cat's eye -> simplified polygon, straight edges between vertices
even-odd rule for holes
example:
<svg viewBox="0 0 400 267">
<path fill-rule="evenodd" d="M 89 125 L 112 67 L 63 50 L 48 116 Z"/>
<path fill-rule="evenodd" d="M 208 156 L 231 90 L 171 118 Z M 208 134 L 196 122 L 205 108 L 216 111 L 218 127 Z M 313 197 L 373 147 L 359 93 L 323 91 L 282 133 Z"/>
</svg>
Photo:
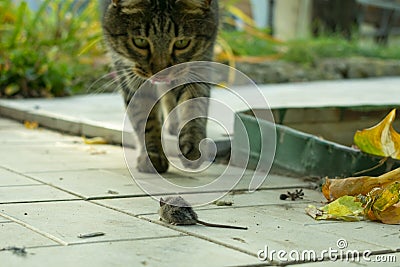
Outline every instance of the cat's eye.
<svg viewBox="0 0 400 267">
<path fill-rule="evenodd" d="M 137 47 L 141 49 L 147 49 L 149 46 L 149 42 L 144 38 L 138 37 L 136 37 L 132 39 L 133 43 L 136 47 Z"/>
<path fill-rule="evenodd" d="M 178 50 L 182 50 L 186 48 L 190 45 L 190 40 L 188 39 L 180 39 L 182 40 L 177 40 L 174 44 L 174 48 Z"/>
</svg>

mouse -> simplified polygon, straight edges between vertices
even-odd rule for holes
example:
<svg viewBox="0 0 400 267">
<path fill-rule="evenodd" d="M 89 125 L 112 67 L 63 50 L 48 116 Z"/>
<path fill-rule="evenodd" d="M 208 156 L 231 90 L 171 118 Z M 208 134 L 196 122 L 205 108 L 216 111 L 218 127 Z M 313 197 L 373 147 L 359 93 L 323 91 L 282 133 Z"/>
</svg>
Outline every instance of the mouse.
<svg viewBox="0 0 400 267">
<path fill-rule="evenodd" d="M 160 207 L 158 212 L 161 220 L 173 225 L 192 225 L 199 224 L 210 227 L 224 228 L 245 230 L 249 229 L 246 227 L 237 226 L 218 224 L 210 223 L 199 220 L 197 214 L 192 207 L 185 199 L 180 196 L 173 196 L 175 197 L 160 198 Z"/>
</svg>

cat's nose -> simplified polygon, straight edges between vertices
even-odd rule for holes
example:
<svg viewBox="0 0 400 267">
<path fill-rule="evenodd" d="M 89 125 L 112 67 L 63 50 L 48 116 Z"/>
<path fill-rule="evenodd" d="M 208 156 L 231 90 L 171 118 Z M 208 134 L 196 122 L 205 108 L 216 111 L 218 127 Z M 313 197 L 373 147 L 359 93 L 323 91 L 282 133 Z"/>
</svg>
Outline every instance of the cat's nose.
<svg viewBox="0 0 400 267">
<path fill-rule="evenodd" d="M 165 60 L 156 60 L 150 63 L 150 68 L 153 75 L 167 68 L 172 66 L 172 64 L 171 64 Z"/>
</svg>

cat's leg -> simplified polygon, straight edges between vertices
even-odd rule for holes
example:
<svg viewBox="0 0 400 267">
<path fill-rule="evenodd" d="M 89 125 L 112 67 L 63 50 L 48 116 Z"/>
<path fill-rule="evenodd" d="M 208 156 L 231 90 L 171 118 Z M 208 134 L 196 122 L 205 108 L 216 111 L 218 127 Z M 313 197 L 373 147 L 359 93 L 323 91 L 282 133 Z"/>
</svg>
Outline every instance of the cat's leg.
<svg viewBox="0 0 400 267">
<path fill-rule="evenodd" d="M 190 84 L 184 85 L 181 89 L 178 100 L 178 110 L 181 130 L 179 136 L 179 145 L 182 155 L 187 160 L 182 159 L 184 166 L 190 168 L 198 168 L 204 160 L 198 160 L 202 157 L 199 148 L 200 141 L 206 138 L 206 130 L 208 110 L 208 100 L 210 93 L 210 87 L 206 84 L 197 83 L 195 84 Z"/>
<path fill-rule="evenodd" d="M 179 120 L 177 114 L 175 113 L 170 116 L 171 111 L 175 108 L 177 104 L 176 93 L 174 90 L 170 90 L 162 96 L 161 101 L 161 107 L 163 112 L 164 120 L 168 120 L 166 122 L 166 128 L 171 135 L 173 135 L 177 136 L 178 134 Z"/>
<path fill-rule="evenodd" d="M 168 168 L 168 161 L 163 151 L 161 140 L 161 124 L 159 107 L 159 103 L 154 105 L 155 101 L 154 97 L 144 95 L 139 97 L 135 96 L 134 103 L 129 104 L 129 100 L 126 96 L 127 108 L 128 115 L 136 134 L 141 147 L 140 154 L 137 161 L 137 168 L 140 172 L 153 173 L 157 172 L 160 173 L 166 172 Z M 154 106 L 154 108 L 150 111 L 149 107 Z"/>
</svg>

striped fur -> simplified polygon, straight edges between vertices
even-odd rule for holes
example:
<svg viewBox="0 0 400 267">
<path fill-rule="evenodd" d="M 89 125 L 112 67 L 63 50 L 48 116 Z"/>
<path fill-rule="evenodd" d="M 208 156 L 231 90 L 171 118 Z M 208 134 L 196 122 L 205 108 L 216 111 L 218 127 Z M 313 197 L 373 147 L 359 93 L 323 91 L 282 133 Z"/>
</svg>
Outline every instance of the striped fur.
<svg viewBox="0 0 400 267">
<path fill-rule="evenodd" d="M 199 142 L 206 137 L 206 119 L 208 107 L 209 86 L 205 84 L 190 84 L 176 88 L 165 95 L 154 107 L 146 121 L 150 108 L 157 97 L 157 89 L 152 90 L 136 95 L 138 88 L 151 76 L 164 69 L 180 63 L 195 61 L 211 61 L 218 25 L 218 4 L 216 0 L 104 0 L 103 29 L 104 35 L 119 81 L 119 85 L 122 90 L 127 108 L 127 112 L 142 148 L 137 167 L 141 172 L 165 172 L 168 168 L 168 163 L 161 146 L 161 133 L 162 119 L 177 105 L 193 98 L 206 97 L 192 105 L 181 108 L 178 113 L 179 121 L 172 121 L 168 127 L 169 131 L 175 135 L 179 125 L 189 117 L 197 116 L 204 117 L 193 120 L 184 125 L 179 136 L 179 145 L 183 156 L 191 161 L 200 158 Z M 187 167 L 196 168 L 201 162 L 197 164 L 185 163 Z M 135 103 L 128 105 L 135 94 Z"/>
</svg>

